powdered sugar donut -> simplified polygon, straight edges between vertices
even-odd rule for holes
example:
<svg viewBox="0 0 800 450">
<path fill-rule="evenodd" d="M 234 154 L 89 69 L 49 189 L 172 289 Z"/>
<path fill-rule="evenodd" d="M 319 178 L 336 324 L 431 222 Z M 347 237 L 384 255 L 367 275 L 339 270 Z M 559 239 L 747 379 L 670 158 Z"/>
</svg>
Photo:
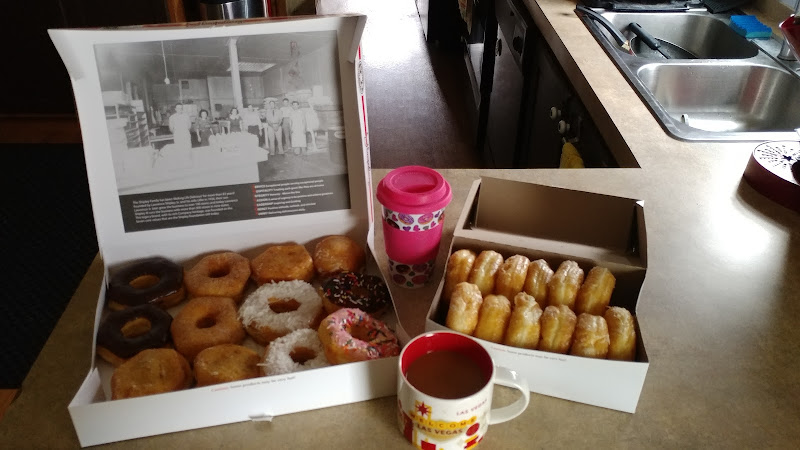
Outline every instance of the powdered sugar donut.
<svg viewBox="0 0 800 450">
<path fill-rule="evenodd" d="M 249 295 L 239 310 L 239 316 L 248 334 L 259 344 L 264 345 L 295 330 L 303 328 L 316 328 L 320 320 L 324 317 L 322 301 L 314 287 L 309 283 L 299 280 L 266 283 Z"/>
<path fill-rule="evenodd" d="M 399 341 L 392 331 L 382 322 L 373 318 L 361 310 L 352 308 L 345 308 L 337 311 L 325 318 L 319 326 L 318 333 L 328 361 L 333 364 L 340 364 L 357 361 L 363 361 L 399 355 L 400 351 Z"/>
<path fill-rule="evenodd" d="M 287 335 L 272 341 L 267 349 L 263 365 L 263 373 L 268 376 L 284 374 L 323 367 L 329 364 L 317 332 L 312 329 L 307 328 L 294 331 Z"/>
</svg>

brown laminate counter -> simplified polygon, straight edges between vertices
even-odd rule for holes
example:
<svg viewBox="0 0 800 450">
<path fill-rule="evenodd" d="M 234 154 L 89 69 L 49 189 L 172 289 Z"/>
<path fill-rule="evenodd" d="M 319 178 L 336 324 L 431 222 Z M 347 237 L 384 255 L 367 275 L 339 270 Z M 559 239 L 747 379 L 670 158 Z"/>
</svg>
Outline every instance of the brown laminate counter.
<svg viewBox="0 0 800 450">
<path fill-rule="evenodd" d="M 635 415 L 532 394 L 529 409 L 517 420 L 490 427 L 482 448 L 607 447 L 645 448 L 758 447 L 794 448 L 800 440 L 800 327 L 796 326 L 800 311 L 800 214 L 777 205 L 754 191 L 741 177 L 755 143 L 685 143 L 668 137 L 573 12 L 574 2 L 562 0 L 527 1 L 536 22 L 611 145 L 634 155 L 640 169 L 546 170 L 440 170 L 455 188 L 435 276 L 440 277 L 449 239 L 471 182 L 483 174 L 644 200 L 648 243 L 648 270 L 637 312 L 651 363 Z M 24 383 L 20 394 L 0 424 L 0 443 L 7 448 L 71 448 L 79 446 L 66 407 L 89 370 L 94 310 L 102 276 L 102 262 L 95 260 Z M 246 422 L 117 443 L 120 448 L 226 447 L 323 448 L 409 448 L 396 428 L 394 396 L 355 404 L 276 417 L 273 422 Z M 411 335 L 421 332 L 435 285 L 417 291 L 391 287 L 402 323 Z M 495 396 L 498 402 L 509 401 L 514 395 L 502 387 Z M 375 184 L 389 171 L 378 169 L 372 171 Z M 376 246 L 382 248 L 382 234 L 377 226 Z"/>
</svg>

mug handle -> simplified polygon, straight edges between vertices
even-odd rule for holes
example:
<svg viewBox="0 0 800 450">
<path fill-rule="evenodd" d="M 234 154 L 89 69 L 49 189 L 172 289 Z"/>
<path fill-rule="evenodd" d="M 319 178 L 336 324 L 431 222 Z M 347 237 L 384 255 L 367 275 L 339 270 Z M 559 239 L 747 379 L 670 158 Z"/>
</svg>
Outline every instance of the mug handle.
<svg viewBox="0 0 800 450">
<path fill-rule="evenodd" d="M 493 409 L 491 410 L 489 424 L 495 424 L 508 421 L 520 415 L 528 406 L 530 399 L 530 393 L 527 381 L 516 372 L 500 366 L 495 366 L 495 383 L 504 386 L 517 389 L 523 394 L 513 403 L 504 407 Z"/>
</svg>

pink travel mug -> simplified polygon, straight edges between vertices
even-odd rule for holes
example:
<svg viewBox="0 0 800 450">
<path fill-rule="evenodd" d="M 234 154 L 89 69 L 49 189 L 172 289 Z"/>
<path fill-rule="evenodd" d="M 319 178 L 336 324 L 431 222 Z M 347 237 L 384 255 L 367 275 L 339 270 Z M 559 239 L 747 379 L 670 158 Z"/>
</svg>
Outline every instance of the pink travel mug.
<svg viewBox="0 0 800 450">
<path fill-rule="evenodd" d="M 431 277 L 440 244 L 444 218 L 444 210 L 452 198 L 451 187 L 441 174 L 430 168 L 419 166 L 406 166 L 392 170 L 379 183 L 377 189 L 377 197 L 382 206 L 383 226 L 385 244 L 391 275 L 394 282 L 405 287 L 414 288 L 423 286 Z"/>
</svg>

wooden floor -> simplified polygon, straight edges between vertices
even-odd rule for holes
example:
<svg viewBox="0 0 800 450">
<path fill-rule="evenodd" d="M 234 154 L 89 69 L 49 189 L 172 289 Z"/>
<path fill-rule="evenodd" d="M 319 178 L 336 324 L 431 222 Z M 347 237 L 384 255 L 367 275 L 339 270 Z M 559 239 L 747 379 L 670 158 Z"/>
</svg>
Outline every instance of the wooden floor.
<svg viewBox="0 0 800 450">
<path fill-rule="evenodd" d="M 367 15 L 367 22 L 361 45 L 365 68 L 366 93 L 372 168 L 392 168 L 412 164 L 438 168 L 480 168 L 480 161 L 474 147 L 475 133 L 470 112 L 475 109 L 470 96 L 470 86 L 463 54 L 457 50 L 439 49 L 426 43 L 414 0 L 377 1 L 373 0 L 325 0 L 318 3 L 318 14 L 358 13 Z"/>
</svg>

